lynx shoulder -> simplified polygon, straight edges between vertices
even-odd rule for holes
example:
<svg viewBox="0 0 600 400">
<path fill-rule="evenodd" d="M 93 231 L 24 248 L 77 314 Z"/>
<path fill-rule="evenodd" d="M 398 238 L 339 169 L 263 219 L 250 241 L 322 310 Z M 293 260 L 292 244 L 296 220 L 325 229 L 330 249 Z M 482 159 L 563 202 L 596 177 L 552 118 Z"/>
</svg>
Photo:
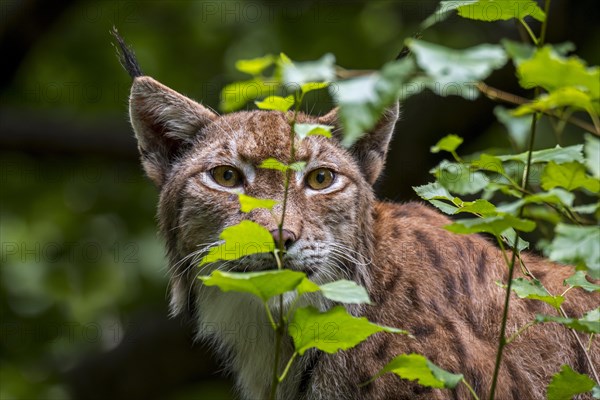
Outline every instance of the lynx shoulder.
<svg viewBox="0 0 600 400">
<path fill-rule="evenodd" d="M 385 157 L 398 114 L 397 104 L 385 113 L 375 128 L 349 149 L 342 148 L 336 137 L 308 136 L 298 147 L 296 157 L 307 165 L 290 183 L 285 227 L 287 252 L 283 261 L 290 268 L 305 272 L 313 281 L 322 283 L 341 278 L 351 279 L 366 287 L 374 305 L 348 306 L 349 312 L 381 324 L 410 330 L 413 336 L 377 334 L 351 350 L 330 354 L 310 350 L 295 365 L 278 392 L 280 399 L 420 399 L 471 398 L 464 386 L 453 392 L 427 389 L 389 374 L 361 387 L 398 353 L 421 353 L 446 370 L 462 372 L 482 399 L 487 396 L 494 368 L 505 291 L 496 284 L 508 278 L 501 252 L 483 236 L 458 236 L 442 228 L 451 221 L 428 206 L 416 203 L 398 204 L 376 201 L 372 187 L 384 167 Z M 282 201 L 283 186 L 279 171 L 257 168 L 267 157 L 289 162 L 289 125 L 285 113 L 264 111 L 240 112 L 221 116 L 143 74 L 126 48 L 123 63 L 134 78 L 130 98 L 130 119 L 138 141 L 143 168 L 160 190 L 158 216 L 168 255 L 171 274 L 172 312 L 189 314 L 198 327 L 198 338 L 211 342 L 224 363 L 235 375 L 240 395 L 246 399 L 266 399 L 271 382 L 273 338 L 261 304 L 242 294 L 221 293 L 217 288 L 204 287 L 197 281 L 199 259 L 215 244 L 222 230 L 247 218 L 273 231 L 277 225 L 269 212 L 259 208 L 247 214 L 240 213 L 236 193 L 277 200 Z M 497 390 L 496 399 L 542 399 L 552 374 L 565 362 L 581 373 L 590 373 L 590 363 L 577 340 L 587 343 L 590 339 L 556 324 L 542 324 L 526 331 L 507 347 Z M 523 262 L 552 292 L 563 292 L 563 281 L 573 273 L 573 268 L 552 263 L 532 255 L 523 255 Z M 509 335 L 541 313 L 553 313 L 551 307 L 530 299 L 512 303 L 508 324 Z M 583 294 L 580 289 L 572 289 L 562 306 L 568 315 L 577 316 L 600 304 L 599 294 Z M 212 263 L 206 268 L 247 271 L 259 270 L 273 262 L 268 254 L 257 254 L 228 263 Z M 297 121 L 338 126 L 335 110 L 321 118 L 300 114 Z M 600 340 L 593 339 L 588 353 L 595 365 L 600 365 Z M 315 171 L 325 174 L 324 185 L 308 185 L 307 176 Z M 330 306 L 322 301 L 317 306 L 322 308 Z M 289 357 L 293 349 L 290 342 L 287 351 Z"/>
</svg>

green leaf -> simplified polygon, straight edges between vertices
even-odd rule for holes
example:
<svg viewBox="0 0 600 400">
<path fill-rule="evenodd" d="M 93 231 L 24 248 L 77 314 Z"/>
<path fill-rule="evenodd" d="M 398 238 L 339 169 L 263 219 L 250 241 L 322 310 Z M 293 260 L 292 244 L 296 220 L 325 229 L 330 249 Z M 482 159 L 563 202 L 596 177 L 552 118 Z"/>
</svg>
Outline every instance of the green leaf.
<svg viewBox="0 0 600 400">
<path fill-rule="evenodd" d="M 240 211 L 247 213 L 257 208 L 272 209 L 275 204 L 277 204 L 277 201 L 269 199 L 260 199 L 245 195 L 246 194 L 238 194 L 238 199 L 240 203 Z"/>
<path fill-rule="evenodd" d="M 439 182 L 433 182 L 422 186 L 414 187 L 413 189 L 422 199 L 426 200 L 437 199 L 452 200 L 454 196 L 451 195 L 446 188 L 442 186 Z"/>
<path fill-rule="evenodd" d="M 535 52 L 536 47 L 528 43 L 518 42 L 507 39 L 501 39 L 501 43 L 504 48 L 511 59 L 512 59 L 515 66 L 519 66 L 522 62 L 531 58 Z"/>
<path fill-rule="evenodd" d="M 471 163 L 472 166 L 478 169 L 488 171 L 495 172 L 501 174 L 505 174 L 504 167 L 502 161 L 498 157 L 491 155 L 485 154 L 481 154 L 478 160 Z"/>
<path fill-rule="evenodd" d="M 559 223 L 555 230 L 555 237 L 549 247 L 550 251 L 549 258 L 555 261 L 574 264 L 587 267 L 590 276 L 594 279 L 600 279 L 600 246 L 597 245 L 600 243 L 600 226 L 578 226 Z"/>
<path fill-rule="evenodd" d="M 289 166 L 279 161 L 274 158 L 267 158 L 258 166 L 260 167 L 258 168 L 280 170 L 278 171 L 284 172 L 288 170 Z"/>
<path fill-rule="evenodd" d="M 461 17 L 475 20 L 490 21 L 517 19 L 521 20 L 527 17 L 531 17 L 539 21 L 543 22 L 546 16 L 543 10 L 542 11 L 534 0 L 480 0 L 475 3 L 462 5 L 457 8 L 457 12 Z"/>
<path fill-rule="evenodd" d="M 266 158 L 259 166 L 259 168 L 268 169 L 279 170 L 277 171 L 285 172 L 289 169 L 296 171 L 300 171 L 304 169 L 307 163 L 303 161 L 298 161 L 288 165 L 288 164 L 283 163 L 274 158 Z"/>
<path fill-rule="evenodd" d="M 327 82 L 310 82 L 302 84 L 300 88 L 303 93 L 307 93 L 311 91 L 317 90 L 328 87 L 329 83 Z"/>
<path fill-rule="evenodd" d="M 338 82 L 334 85 L 330 85 L 329 91 L 339 108 L 338 115 L 343 129 L 344 137 L 341 144 L 348 148 L 357 140 L 376 125 L 384 111 L 397 100 L 402 89 L 412 75 L 415 69 L 414 61 L 410 58 L 405 58 L 399 61 L 395 61 L 385 64 L 380 72 L 369 75 Z"/>
<path fill-rule="evenodd" d="M 600 203 L 596 202 L 598 203 L 581 205 L 573 207 L 572 206 L 572 211 L 582 214 L 593 214 L 600 210 Z"/>
<path fill-rule="evenodd" d="M 476 83 L 488 77 L 494 69 L 502 67 L 507 62 L 507 56 L 501 46 L 485 44 L 462 50 L 455 50 L 438 45 L 418 40 L 411 39 L 406 42 L 408 46 L 415 55 L 418 65 L 429 75 L 423 82 L 426 86 L 440 96 L 458 95 L 470 100 L 477 98 L 480 92 L 474 87 Z"/>
<path fill-rule="evenodd" d="M 335 80 L 335 55 L 327 53 L 317 61 L 300 62 L 288 63 L 283 66 L 283 81 L 286 86 L 297 85 L 301 89 L 303 84 L 314 84 L 314 82 L 327 82 Z M 310 85 L 305 88 L 310 88 Z"/>
<path fill-rule="evenodd" d="M 325 297 L 331 300 L 343 303 L 360 304 L 372 304 L 365 288 L 357 284 L 356 282 L 347 280 L 339 280 L 337 281 L 321 285 L 320 284 L 320 289 Z"/>
<path fill-rule="evenodd" d="M 472 202 L 460 202 L 459 207 L 456 211 L 456 214 L 464 212 L 470 213 L 485 217 L 497 215 L 497 210 L 495 206 L 487 200 L 482 199 L 478 199 Z"/>
<path fill-rule="evenodd" d="M 407 332 L 393 328 L 378 325 L 370 322 L 364 317 L 355 317 L 349 314 L 343 306 L 337 306 L 323 313 L 311 306 L 297 309 L 294 314 L 293 319 L 288 328 L 289 333 L 292 337 L 296 351 L 301 355 L 310 348 L 315 348 L 330 353 L 351 348 L 363 341 L 372 334 L 383 331 L 393 333 L 400 333 L 407 334 Z"/>
<path fill-rule="evenodd" d="M 438 153 L 441 151 L 446 151 L 452 153 L 463 143 L 463 138 L 453 134 L 450 134 L 439 140 L 436 145 L 431 147 L 430 151 L 433 153 Z"/>
<path fill-rule="evenodd" d="M 206 286 L 216 286 L 225 292 L 231 291 L 249 293 L 259 297 L 263 302 L 267 302 L 271 298 L 289 291 L 293 291 L 306 279 L 306 275 L 301 272 L 285 269 L 280 270 L 275 270 L 256 272 L 227 272 L 216 270 L 212 272 L 210 276 L 201 276 L 200 278 Z"/>
<path fill-rule="evenodd" d="M 288 168 L 294 171 L 301 171 L 305 168 L 307 163 L 304 161 L 298 161 L 289 165 Z"/>
<path fill-rule="evenodd" d="M 575 372 L 567 365 L 563 365 L 558 373 L 554 375 L 547 389 L 547 400 L 571 400 L 575 395 L 591 391 L 595 387 L 595 382 L 586 375 Z"/>
<path fill-rule="evenodd" d="M 308 136 L 316 135 L 320 135 L 331 139 L 331 131 L 334 127 L 334 126 L 327 125 L 313 124 L 303 123 L 295 123 L 294 126 L 294 131 L 301 141 Z"/>
<path fill-rule="evenodd" d="M 567 284 L 574 287 L 579 287 L 589 292 L 596 292 L 600 291 L 600 286 L 590 282 L 586 279 L 586 274 L 582 271 L 576 271 L 573 275 L 564 281 L 565 286 Z"/>
<path fill-rule="evenodd" d="M 266 98 L 261 101 L 256 101 L 255 103 L 260 109 L 267 110 L 272 110 L 286 112 L 295 104 L 294 96 L 291 95 L 284 98 L 279 96 L 270 96 Z"/>
<path fill-rule="evenodd" d="M 539 163 L 543 163 L 553 161 L 558 164 L 560 164 L 575 161 L 583 163 L 583 145 L 577 145 L 565 147 L 564 148 L 557 145 L 555 148 L 536 151 L 533 151 L 531 160 L 532 164 Z M 528 152 L 524 152 L 516 155 L 508 155 L 496 156 L 502 161 L 518 161 L 523 163 L 527 163 Z"/>
<path fill-rule="evenodd" d="M 591 116 L 598 115 L 599 106 L 597 101 L 594 101 L 589 93 L 574 87 L 564 87 L 555 90 L 547 94 L 542 94 L 531 102 L 523 104 L 513 111 L 512 114 L 517 117 L 540 112 L 544 112 L 554 110 L 558 108 L 570 107 L 576 110 L 583 110 L 589 113 Z"/>
<path fill-rule="evenodd" d="M 211 248 L 206 256 L 201 260 L 200 265 L 219 260 L 234 260 L 251 254 L 260 253 L 268 253 L 274 251 L 275 245 L 272 236 L 268 230 L 262 226 L 252 221 L 244 220 L 238 224 L 228 227 L 223 230 L 220 236 L 224 243 Z"/>
<path fill-rule="evenodd" d="M 600 179 L 590 177 L 586 173 L 585 167 L 580 162 L 574 162 L 564 163 L 559 165 L 554 162 L 549 162 L 544 168 L 541 179 L 541 186 L 546 190 L 554 188 L 558 186 L 562 187 L 570 191 L 580 188 L 584 188 L 594 193 L 598 193 L 600 190 Z"/>
<path fill-rule="evenodd" d="M 600 139 L 597 138 L 589 134 L 585 134 L 585 145 L 584 149 L 585 155 L 585 163 L 589 170 L 595 178 L 600 178 Z"/>
<path fill-rule="evenodd" d="M 248 101 L 261 97 L 273 91 L 275 87 L 274 82 L 266 82 L 261 79 L 256 78 L 251 80 L 235 82 L 227 85 L 221 90 L 220 109 L 225 112 L 230 112 L 235 111 L 245 106 Z"/>
<path fill-rule="evenodd" d="M 275 57 L 271 55 L 265 55 L 267 56 L 252 59 L 242 60 L 238 60 L 235 65 L 236 69 L 242 72 L 252 75 L 259 75 L 264 70 L 270 66 L 275 62 Z"/>
<path fill-rule="evenodd" d="M 567 327 L 581 332 L 598 334 L 600 331 L 600 308 L 598 308 L 588 312 L 581 319 L 571 318 L 566 318 L 554 316 L 542 315 L 536 315 L 536 321 L 541 322 L 553 322 L 561 324 Z"/>
<path fill-rule="evenodd" d="M 489 181 L 487 177 L 484 173 L 477 171 L 472 171 L 468 165 L 462 163 L 450 162 L 444 159 L 439 165 L 432 170 L 430 172 L 435 176 L 442 186 L 446 187 L 450 191 L 462 195 L 473 194 L 478 192 L 485 188 L 488 185 Z"/>
<path fill-rule="evenodd" d="M 596 67 L 588 68 L 583 60 L 573 56 L 568 58 L 562 57 L 555 52 L 549 44 L 540 49 L 536 50 L 534 56 L 520 64 L 517 68 L 517 74 L 520 84 L 525 88 L 532 88 L 539 86 L 550 92 L 568 86 L 578 88 L 590 94 L 591 98 L 596 99 L 600 98 L 600 68 Z"/>
<path fill-rule="evenodd" d="M 527 142 L 531 128 L 532 116 L 516 117 L 507 109 L 501 106 L 494 107 L 494 113 L 496 117 L 507 129 L 510 139 L 518 150 L 524 150 L 527 146 Z"/>
<path fill-rule="evenodd" d="M 438 367 L 423 356 L 418 354 L 413 353 L 411 354 L 403 354 L 396 357 L 389 362 L 373 379 L 374 379 L 386 373 L 391 372 L 403 379 L 417 381 L 420 385 L 435 388 L 445 388 L 454 389 L 463 379 L 463 374 L 453 374 Z"/>
<path fill-rule="evenodd" d="M 558 310 L 564 301 L 564 297 L 560 296 L 552 296 L 543 286 L 539 280 L 529 280 L 522 278 L 512 279 L 512 284 L 511 289 L 521 298 L 539 300 L 548 304 Z"/>
<path fill-rule="evenodd" d="M 508 204 L 503 204 L 497 208 L 502 212 L 516 214 L 521 207 L 527 204 L 551 204 L 560 205 L 568 207 L 571 207 L 575 198 L 575 195 L 569 192 L 559 188 L 554 188 L 547 192 L 538 192 Z"/>
<path fill-rule="evenodd" d="M 446 19 L 455 9 L 461 17 L 474 20 L 493 21 L 514 19 L 523 19 L 527 17 L 531 17 L 540 21 L 545 21 L 545 13 L 539 7 L 535 1 L 531 0 L 465 0 L 461 1 L 441 1 L 436 11 L 422 23 L 422 29 L 426 29 L 436 23 Z"/>
<path fill-rule="evenodd" d="M 520 219 L 509 214 L 497 216 L 482 218 L 464 219 L 458 220 L 451 224 L 444 227 L 446 229 L 452 232 L 463 234 L 482 233 L 489 233 L 499 237 L 507 229 L 512 228 L 520 231 L 531 232 L 535 227 L 535 222 L 528 220 Z"/>
<path fill-rule="evenodd" d="M 315 292 L 320 291 L 320 287 L 318 285 L 307 278 L 302 281 L 296 288 L 297 291 L 299 295 L 306 293 Z"/>
</svg>

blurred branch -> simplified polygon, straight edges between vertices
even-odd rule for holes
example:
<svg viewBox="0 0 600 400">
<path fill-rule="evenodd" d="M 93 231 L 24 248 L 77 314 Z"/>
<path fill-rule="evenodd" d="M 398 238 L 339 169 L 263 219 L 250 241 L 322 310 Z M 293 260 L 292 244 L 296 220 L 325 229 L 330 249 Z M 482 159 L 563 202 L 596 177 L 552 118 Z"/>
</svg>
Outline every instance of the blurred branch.
<svg viewBox="0 0 600 400">
<path fill-rule="evenodd" d="M 4 91 L 11 83 L 21 63 L 34 45 L 52 26 L 69 6 L 73 4 L 75 0 L 57 0 L 53 1 L 43 0 L 30 0 L 26 1 L 0 1 L 0 52 L 3 56 L 3 60 L 0 64 L 0 92 Z"/>
</svg>

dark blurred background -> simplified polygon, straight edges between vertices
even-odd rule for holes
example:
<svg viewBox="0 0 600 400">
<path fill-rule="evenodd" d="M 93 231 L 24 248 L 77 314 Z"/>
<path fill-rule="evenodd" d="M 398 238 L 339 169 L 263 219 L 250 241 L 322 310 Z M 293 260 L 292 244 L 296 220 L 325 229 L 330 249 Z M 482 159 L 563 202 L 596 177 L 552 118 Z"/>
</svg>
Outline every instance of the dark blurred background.
<svg viewBox="0 0 600 400">
<path fill-rule="evenodd" d="M 0 399 L 234 399 L 230 384 L 203 344 L 194 344 L 189 324 L 167 315 L 167 274 L 162 246 L 157 237 L 154 217 L 157 192 L 139 168 L 134 138 L 127 122 L 127 99 L 130 80 L 117 62 L 108 32 L 114 24 L 135 49 L 145 73 L 212 107 L 218 107 L 220 88 L 241 76 L 233 68 L 235 60 L 283 51 L 295 60 L 313 60 L 328 52 L 336 54 L 338 64 L 347 68 L 374 69 L 395 57 L 403 48 L 403 40 L 419 32 L 418 24 L 435 9 L 438 1 L 226 1 L 0 1 L 0 53 L 2 57 L 0 79 L 0 266 Z M 429 154 L 429 147 L 449 132 L 466 137 L 463 153 L 489 147 L 509 147 L 505 132 L 492 116 L 493 103 L 483 97 L 473 103 L 454 97 L 442 98 L 426 92 L 406 100 L 388 161 L 387 172 L 376 188 L 380 197 L 401 202 L 414 198 L 411 186 L 427 183 L 429 169 L 440 160 Z M 552 1 L 548 38 L 549 42 L 573 41 L 579 54 L 591 64 L 599 64 L 600 17 L 596 0 L 574 1 Z M 423 33 L 423 39 L 459 48 L 509 37 L 519 40 L 522 34 L 514 22 L 480 23 L 452 18 Z M 492 75 L 489 84 L 511 91 L 517 91 L 513 69 L 510 65 Z M 321 113 L 331 107 L 330 99 L 320 96 L 312 112 Z M 540 135 L 540 145 L 552 144 L 547 136 Z M 566 133 L 581 141 L 581 131 Z"/>
</svg>

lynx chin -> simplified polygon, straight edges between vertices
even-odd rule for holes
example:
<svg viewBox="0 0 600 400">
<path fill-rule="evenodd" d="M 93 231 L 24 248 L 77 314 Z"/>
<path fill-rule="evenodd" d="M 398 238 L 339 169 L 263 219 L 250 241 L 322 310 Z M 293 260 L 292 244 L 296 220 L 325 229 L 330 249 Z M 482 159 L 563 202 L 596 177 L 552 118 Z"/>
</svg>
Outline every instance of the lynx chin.
<svg viewBox="0 0 600 400">
<path fill-rule="evenodd" d="M 278 389 L 278 399 L 471 399 L 464 384 L 453 391 L 426 388 L 388 373 L 368 385 L 358 386 L 373 376 L 396 354 L 418 352 L 448 371 L 462 373 L 481 398 L 487 398 L 493 373 L 505 292 L 495 282 L 505 282 L 507 274 L 501 252 L 482 235 L 456 235 L 442 228 L 451 220 L 420 203 L 395 204 L 376 200 L 372 186 L 380 175 L 399 112 L 397 104 L 385 111 L 378 124 L 348 150 L 340 145 L 341 132 L 335 110 L 323 116 L 297 115 L 298 122 L 335 125 L 334 137 L 309 136 L 296 148 L 296 160 L 306 161 L 306 167 L 291 180 L 286 211 L 284 237 L 287 250 L 283 259 L 285 267 L 304 272 L 315 282 L 322 283 L 344 278 L 366 287 L 373 304 L 345 306 L 352 315 L 363 316 L 376 323 L 408 330 L 414 337 L 377 333 L 353 349 L 331 354 L 313 350 L 300 357 Z M 220 115 L 143 74 L 132 53 L 119 38 L 123 64 L 133 78 L 129 103 L 130 120 L 139 145 L 143 170 L 159 189 L 158 220 L 168 255 L 171 281 L 171 312 L 189 315 L 197 326 L 198 339 L 212 343 L 216 354 L 235 376 L 239 395 L 243 399 L 267 399 L 272 377 L 274 338 L 261 303 L 242 293 L 224 293 L 214 287 L 203 286 L 196 276 L 218 269 L 230 271 L 257 271 L 274 264 L 271 254 L 250 255 L 232 262 L 215 262 L 200 270 L 197 262 L 216 244 L 223 229 L 248 219 L 276 232 L 276 222 L 267 210 L 256 209 L 246 214 L 240 212 L 237 193 L 280 201 L 273 211 L 279 215 L 284 190 L 280 171 L 257 168 L 267 157 L 289 163 L 290 128 L 286 114 L 273 111 L 251 111 Z M 573 333 L 558 324 L 548 323 L 528 329 L 506 348 L 495 399 L 544 399 L 547 383 L 563 363 L 582 373 L 591 374 L 590 366 Z M 573 274 L 573 268 L 556 264 L 529 254 L 522 254 L 527 265 L 552 293 L 562 293 L 564 280 Z M 532 300 L 520 300 L 511 303 L 507 335 L 511 334 L 540 313 L 553 314 L 551 306 Z M 578 317 L 600 303 L 599 294 L 585 294 L 577 287 L 570 291 L 563 306 L 568 315 Z M 600 341 L 595 337 L 588 352 L 596 366 L 600 366 Z M 332 306 L 323 300 L 306 300 L 322 310 Z M 284 363 L 294 351 L 290 340 L 281 357 Z M 586 344 L 590 337 L 580 336 Z"/>
</svg>

